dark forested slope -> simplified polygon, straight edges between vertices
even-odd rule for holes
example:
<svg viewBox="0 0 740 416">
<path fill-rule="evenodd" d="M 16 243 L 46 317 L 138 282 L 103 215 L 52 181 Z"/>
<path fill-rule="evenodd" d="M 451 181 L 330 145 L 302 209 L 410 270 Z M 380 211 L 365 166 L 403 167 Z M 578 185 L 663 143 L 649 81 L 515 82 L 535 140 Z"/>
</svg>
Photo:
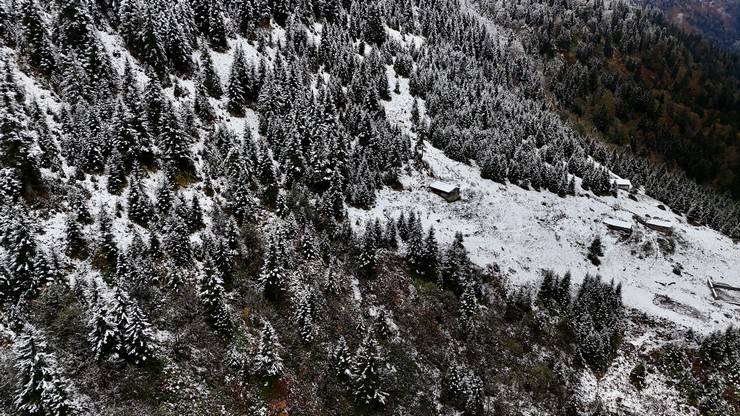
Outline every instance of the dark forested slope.
<svg viewBox="0 0 740 416">
<path fill-rule="evenodd" d="M 722 48 L 736 53 L 740 52 L 740 1 L 736 0 L 637 0 L 638 4 L 655 7 L 663 11 L 674 24 L 687 31 L 705 37 L 715 44 Z"/>
<path fill-rule="evenodd" d="M 632 144 L 634 148 L 649 151 L 652 156 L 679 166 L 700 183 L 710 184 L 737 197 L 740 193 L 740 180 L 738 160 L 740 91 L 740 57 L 712 46 L 700 36 L 691 35 L 677 28 L 660 12 L 641 9 L 622 1 L 586 1 L 574 0 L 552 1 L 528 0 L 513 2 L 486 1 L 475 2 L 491 20 L 523 34 L 524 49 L 540 56 L 543 61 L 545 82 L 559 105 L 582 120 L 612 142 L 620 144 Z"/>
</svg>

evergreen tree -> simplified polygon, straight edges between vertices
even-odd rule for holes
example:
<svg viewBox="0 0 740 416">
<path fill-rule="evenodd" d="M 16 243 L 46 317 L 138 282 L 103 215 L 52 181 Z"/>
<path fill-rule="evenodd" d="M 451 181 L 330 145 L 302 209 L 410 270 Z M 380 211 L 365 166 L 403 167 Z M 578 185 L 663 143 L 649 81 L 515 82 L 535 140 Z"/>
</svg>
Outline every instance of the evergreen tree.
<svg viewBox="0 0 740 416">
<path fill-rule="evenodd" d="M 622 338 L 624 312 L 621 296 L 621 286 L 603 282 L 599 276 L 586 275 L 571 308 L 569 319 L 570 328 L 575 335 L 578 353 L 585 363 L 595 372 L 601 372 L 605 371 L 618 348 Z"/>
<path fill-rule="evenodd" d="M 190 211 L 187 220 L 190 231 L 193 232 L 199 231 L 205 227 L 203 216 L 203 212 L 200 205 L 200 200 L 197 195 L 193 195 L 191 202 Z"/>
<path fill-rule="evenodd" d="M 151 67 L 154 72 L 160 79 L 164 79 L 168 73 L 169 67 L 169 60 L 165 49 L 165 45 L 158 30 L 161 24 L 158 20 L 152 7 L 148 7 L 142 13 L 142 18 L 137 33 L 133 49 L 142 60 Z"/>
<path fill-rule="evenodd" d="M 87 258 L 88 250 L 87 241 L 85 240 L 76 217 L 74 214 L 69 214 L 66 219 L 65 248 L 65 254 L 72 258 L 81 259 Z"/>
<path fill-rule="evenodd" d="M 239 4 L 237 12 L 237 16 L 238 28 L 240 34 L 245 37 L 250 37 L 255 26 L 255 19 L 256 21 L 255 11 L 252 0 L 242 0 Z"/>
<path fill-rule="evenodd" d="M 107 172 L 108 176 L 107 189 L 110 194 L 120 194 L 126 183 L 126 174 L 122 158 L 118 150 L 119 149 L 114 149 L 108 161 Z"/>
<path fill-rule="evenodd" d="M 197 28 L 200 32 L 209 42 L 211 46 L 218 50 L 224 51 L 228 46 L 226 35 L 226 30 L 223 18 L 223 14 L 221 8 L 221 2 L 216 0 L 191 0 L 191 6 L 193 11 L 195 23 Z"/>
<path fill-rule="evenodd" d="M 444 375 L 443 373 L 441 398 L 445 402 L 452 403 L 459 409 L 463 410 L 465 415 L 475 415 L 484 413 L 483 406 L 484 391 L 482 380 L 471 370 L 460 364 L 453 363 Z"/>
<path fill-rule="evenodd" d="M 43 257 L 39 254 L 33 226 L 24 209 L 8 208 L 9 212 L 4 220 L 3 232 L 0 236 L 0 242 L 5 250 L 5 267 L 9 273 L 9 282 L 6 286 L 5 293 L 0 294 L 5 298 L 14 302 L 23 296 L 30 297 L 40 288 L 40 284 L 45 283 L 46 277 L 44 276 Z"/>
<path fill-rule="evenodd" d="M 151 344 L 151 339 L 152 335 L 150 329 L 150 324 L 146 321 L 142 312 L 138 306 L 132 304 L 130 312 L 131 319 L 129 324 L 124 333 L 124 343 L 127 347 L 126 354 L 128 361 L 138 365 L 143 364 L 152 359 L 154 354 Z"/>
<path fill-rule="evenodd" d="M 140 169 L 135 168 L 128 195 L 128 216 L 132 221 L 145 227 L 148 225 L 154 214 L 153 206 L 148 196 L 144 191 L 141 182 L 141 174 Z"/>
<path fill-rule="evenodd" d="M 342 8 L 341 4 L 341 0 L 324 0 L 322 10 L 323 15 L 327 21 L 332 22 L 338 21 L 341 16 Z"/>
<path fill-rule="evenodd" d="M 201 56 L 201 74 L 200 79 L 204 88 L 208 95 L 214 98 L 220 99 L 223 94 L 223 88 L 219 77 L 216 71 L 208 48 L 204 46 L 201 50 L 200 54 Z"/>
<path fill-rule="evenodd" d="M 232 115 L 239 116 L 243 116 L 245 107 L 247 102 L 247 96 L 250 85 L 245 85 L 245 79 L 248 79 L 248 68 L 243 51 L 239 45 L 236 50 L 230 73 L 227 91 L 227 95 L 228 99 L 227 108 Z"/>
<path fill-rule="evenodd" d="M 68 199 L 69 206 L 70 210 L 75 216 L 78 221 L 83 224 L 91 224 L 93 221 L 92 217 L 87 207 L 86 201 L 82 191 L 80 188 L 75 187 L 70 191 Z"/>
<path fill-rule="evenodd" d="M 98 230 L 96 238 L 97 242 L 96 253 L 94 263 L 105 272 L 111 272 L 115 270 L 118 256 L 118 250 L 112 230 L 112 224 L 110 218 L 107 213 L 107 209 L 104 205 L 100 211 L 98 222 Z"/>
<path fill-rule="evenodd" d="M 242 222 L 253 220 L 257 209 L 255 200 L 248 186 L 245 172 L 241 173 L 235 178 L 230 179 L 229 184 L 229 192 L 228 196 L 229 202 L 228 208 L 236 220 L 238 225 L 244 223 Z"/>
<path fill-rule="evenodd" d="M 230 321 L 224 295 L 223 281 L 220 270 L 216 267 L 211 259 L 207 258 L 203 269 L 203 273 L 200 281 L 199 296 L 207 317 L 208 321 L 216 331 L 223 335 L 228 335 L 228 331 L 230 326 Z"/>
<path fill-rule="evenodd" d="M 235 260 L 237 253 L 229 247 L 227 239 L 222 237 L 215 237 L 211 242 L 208 252 L 207 252 L 211 259 L 216 272 L 222 279 L 225 290 L 228 290 L 232 285 L 233 274 L 235 267 Z"/>
<path fill-rule="evenodd" d="M 552 270 L 543 270 L 543 280 L 540 285 L 540 288 L 537 295 L 538 300 L 544 307 L 549 307 L 555 296 L 557 291 L 558 282 L 557 277 Z"/>
<path fill-rule="evenodd" d="M 327 216 L 339 221 L 343 220 L 345 217 L 345 196 L 342 190 L 344 185 L 341 175 L 336 169 L 332 174 L 330 181 L 329 187 L 326 192 L 323 200 L 324 204 L 324 212 L 328 214 Z"/>
<path fill-rule="evenodd" d="M 174 262 L 174 267 L 179 270 L 172 270 L 173 276 L 178 274 L 180 268 L 186 268 L 190 266 L 192 262 L 192 248 L 190 244 L 189 233 L 188 228 L 183 218 L 177 215 L 177 206 L 183 202 L 178 202 L 173 207 L 165 224 L 163 231 L 163 246 L 165 254 Z"/>
<path fill-rule="evenodd" d="M 159 144 L 162 154 L 163 161 L 178 172 L 183 173 L 193 173 L 194 169 L 187 135 L 184 133 L 180 119 L 169 102 L 162 114 L 162 119 L 160 129 Z"/>
<path fill-rule="evenodd" d="M 186 34 L 183 30 L 178 19 L 180 19 L 175 10 L 166 10 L 167 16 L 160 16 L 160 20 L 165 20 L 162 24 L 161 35 L 167 57 L 174 70 L 179 74 L 188 75 L 192 72 L 193 64 L 191 57 L 193 50 L 192 45 Z"/>
<path fill-rule="evenodd" d="M 152 359 L 154 355 L 150 325 L 146 320 L 141 310 L 120 287 L 117 286 L 110 310 L 110 317 L 116 341 L 115 350 L 119 357 L 133 364 L 140 365 L 144 364 Z"/>
<path fill-rule="evenodd" d="M 254 15 L 257 27 L 265 27 L 269 26 L 270 20 L 271 9 L 271 5 L 269 1 L 265 0 L 251 0 L 252 2 Z"/>
<path fill-rule="evenodd" d="M 301 339 L 306 343 L 311 343 L 315 337 L 318 329 L 316 321 L 317 307 L 317 301 L 316 296 L 312 289 L 307 287 L 298 292 L 294 298 L 294 305 L 293 319 L 298 329 Z"/>
<path fill-rule="evenodd" d="M 396 250 L 398 247 L 398 243 L 397 230 L 396 223 L 393 218 L 389 218 L 386 224 L 384 235 L 385 245 L 392 250 Z"/>
<path fill-rule="evenodd" d="M 284 268 L 285 258 L 284 247 L 281 241 L 278 241 L 279 236 L 273 238 L 268 244 L 266 251 L 264 260 L 259 277 L 259 281 L 262 286 L 265 297 L 272 300 L 278 300 L 282 298 L 287 289 L 287 277 Z"/>
<path fill-rule="evenodd" d="M 600 257 L 603 257 L 604 253 L 603 254 L 603 249 L 600 237 L 596 236 L 589 247 L 587 257 L 595 266 L 599 266 L 601 263 Z"/>
<path fill-rule="evenodd" d="M 309 224 L 303 228 L 304 229 L 301 240 L 300 251 L 306 260 L 310 261 L 317 260 L 320 258 L 317 247 L 316 237 L 316 233 L 314 228 Z"/>
<path fill-rule="evenodd" d="M 28 415 L 38 415 L 63 416 L 75 414 L 76 410 L 70 389 L 70 382 L 60 374 L 56 364 L 51 355 L 45 352 L 47 347 L 37 334 L 30 332 L 24 332 L 15 343 L 14 351 L 17 357 L 15 366 L 19 376 L 19 387 L 16 393 L 14 404 L 19 414 Z"/>
<path fill-rule="evenodd" d="M 443 286 L 460 294 L 464 288 L 464 284 L 467 280 L 471 267 L 471 263 L 468 257 L 467 251 L 464 246 L 462 234 L 457 232 L 452 244 L 446 253 L 441 270 L 441 277 Z"/>
<path fill-rule="evenodd" d="M 571 299 L 571 274 L 568 270 L 560 280 L 556 291 L 555 292 L 555 299 L 559 306 L 560 310 L 565 311 L 570 307 Z"/>
<path fill-rule="evenodd" d="M 344 337 L 342 335 L 329 352 L 329 364 L 331 369 L 336 377 L 343 381 L 348 381 L 348 376 L 351 372 L 352 360 L 352 355 Z"/>
<path fill-rule="evenodd" d="M 15 169 L 7 168 L 0 169 L 0 205 L 11 205 L 18 202 L 21 198 L 22 190 L 22 186 Z"/>
<path fill-rule="evenodd" d="M 16 47 L 16 41 L 15 37 L 16 31 L 12 11 L 4 4 L 0 2 L 0 43 L 9 47 Z"/>
<path fill-rule="evenodd" d="M 472 319 L 478 311 L 479 307 L 474 285 L 469 283 L 465 284 L 461 296 L 460 294 L 459 308 L 460 314 L 462 318 L 466 323 L 470 324 Z"/>
<path fill-rule="evenodd" d="M 269 322 L 264 320 L 257 347 L 256 352 L 253 358 L 253 365 L 252 370 L 255 375 L 267 378 L 272 378 L 281 376 L 285 370 L 283 361 L 279 354 L 282 347 L 279 342 L 276 332 Z"/>
<path fill-rule="evenodd" d="M 119 20 L 118 30 L 121 36 L 127 45 L 133 45 L 136 43 L 141 25 L 141 12 L 138 1 L 134 0 L 120 0 L 117 13 Z"/>
<path fill-rule="evenodd" d="M 286 197 L 284 192 L 280 192 L 277 197 L 275 211 L 277 215 L 281 218 L 285 219 L 291 212 L 290 208 L 288 205 Z"/>
<path fill-rule="evenodd" d="M 0 168 L 11 168 L 15 170 L 16 175 L 22 186 L 24 192 L 32 189 L 40 184 L 41 179 L 36 159 L 31 152 L 33 141 L 26 127 L 28 122 L 24 105 L 24 91 L 17 83 L 11 66 L 6 62 L 3 66 L 0 76 Z"/>
<path fill-rule="evenodd" d="M 164 177 L 156 192 L 156 198 L 155 207 L 160 217 L 160 218 L 164 218 L 170 211 L 173 206 L 174 196 L 174 191 L 172 183 L 169 178 L 168 175 L 164 175 Z"/>
<path fill-rule="evenodd" d="M 86 3 L 81 0 L 61 0 L 59 5 L 58 20 L 61 43 L 74 47 L 80 50 L 84 50 L 91 38 L 94 27 L 94 23 Z"/>
<path fill-rule="evenodd" d="M 271 3 L 272 9 L 272 13 L 275 19 L 275 22 L 281 26 L 286 27 L 286 23 L 289 15 L 294 8 L 293 0 L 273 0 Z"/>
<path fill-rule="evenodd" d="M 152 137 L 157 138 L 161 135 L 162 131 L 161 131 L 163 115 L 164 112 L 167 107 L 167 99 L 162 92 L 162 86 L 157 77 L 151 77 L 146 85 L 144 92 L 144 103 L 143 108 L 146 114 L 144 118 L 148 129 Z"/>
<path fill-rule="evenodd" d="M 298 183 L 304 182 L 307 170 L 306 161 L 302 147 L 301 138 L 297 129 L 293 128 L 288 135 L 287 142 L 281 152 L 282 156 L 282 170 L 285 174 L 285 181 L 283 186 L 287 189 L 289 189 Z"/>
<path fill-rule="evenodd" d="M 88 338 L 93 347 L 94 356 L 96 360 L 100 360 L 116 351 L 118 341 L 117 336 L 116 329 L 113 324 L 109 321 L 108 315 L 108 311 L 102 303 L 98 302 L 94 307 L 90 320 L 88 324 L 91 328 Z"/>
<path fill-rule="evenodd" d="M 414 273 L 418 275 L 424 275 L 424 252 L 425 246 L 422 233 L 422 227 L 416 216 L 412 213 L 410 214 L 408 223 L 407 240 L 407 246 L 406 255 L 409 266 Z"/>
<path fill-rule="evenodd" d="M 328 293 L 336 295 L 340 293 L 343 289 L 342 284 L 342 278 L 340 274 L 341 272 L 337 263 L 337 260 L 334 258 L 329 261 L 329 264 L 324 274 L 324 279 L 322 285 L 323 289 L 327 291 Z"/>
<path fill-rule="evenodd" d="M 367 43 L 380 45 L 385 41 L 386 37 L 385 28 L 382 19 L 381 12 L 378 5 L 374 3 L 372 3 L 367 6 L 367 14 L 364 29 L 364 38 Z"/>
<path fill-rule="evenodd" d="M 207 124 L 210 124 L 214 122 L 216 118 L 216 115 L 214 110 L 210 103 L 203 87 L 200 83 L 196 82 L 195 91 L 195 95 L 193 107 L 195 113 L 198 117 L 202 121 Z"/>
<path fill-rule="evenodd" d="M 279 193 L 279 188 L 277 180 L 277 175 L 274 167 L 274 163 L 267 150 L 263 149 L 261 153 L 259 168 L 259 178 L 262 188 L 261 193 L 261 197 L 264 203 L 270 205 L 274 204 Z"/>
<path fill-rule="evenodd" d="M 374 275 L 377 262 L 377 252 L 376 254 L 377 244 L 375 238 L 375 234 L 373 231 L 372 222 L 368 221 L 366 227 L 362 243 L 361 251 L 358 259 L 360 271 L 365 277 L 370 277 Z"/>
<path fill-rule="evenodd" d="M 148 147 L 148 133 L 145 126 L 141 125 L 143 117 L 134 113 L 130 107 L 121 99 L 116 105 L 116 109 L 110 127 L 112 138 L 113 146 L 120 154 L 127 169 L 131 167 L 135 161 L 143 161 L 142 157 L 144 153 L 149 151 Z M 133 99 L 141 100 L 137 90 Z"/>
<path fill-rule="evenodd" d="M 30 65 L 40 71 L 43 75 L 47 76 L 51 75 L 55 68 L 55 59 L 51 42 L 46 29 L 37 4 L 35 0 L 26 0 L 20 4 L 20 19 L 23 30 L 23 48 L 29 59 Z"/>
<path fill-rule="evenodd" d="M 503 184 L 507 176 L 507 165 L 505 157 L 499 154 L 487 154 L 481 162 L 481 177 L 485 179 L 490 179 Z"/>
<path fill-rule="evenodd" d="M 403 241 L 407 241 L 408 239 L 408 223 L 405 217 L 405 213 L 402 211 L 399 216 L 399 218 L 397 222 L 397 227 L 399 238 Z"/>
<path fill-rule="evenodd" d="M 436 280 L 439 270 L 439 248 L 435 236 L 433 227 L 430 227 L 427 238 L 425 239 L 421 254 L 421 270 L 423 275 L 430 279 Z"/>
<path fill-rule="evenodd" d="M 389 85 L 387 76 L 385 72 L 382 72 L 377 75 L 377 83 L 376 81 L 378 96 L 383 100 L 388 101 L 391 99 Z"/>
<path fill-rule="evenodd" d="M 363 341 L 353 357 L 351 368 L 351 384 L 352 394 L 358 403 L 369 406 L 380 406 L 384 405 L 387 399 L 388 395 L 383 389 L 383 368 L 385 364 L 382 359 L 380 346 L 374 338 L 367 336 Z"/>
</svg>

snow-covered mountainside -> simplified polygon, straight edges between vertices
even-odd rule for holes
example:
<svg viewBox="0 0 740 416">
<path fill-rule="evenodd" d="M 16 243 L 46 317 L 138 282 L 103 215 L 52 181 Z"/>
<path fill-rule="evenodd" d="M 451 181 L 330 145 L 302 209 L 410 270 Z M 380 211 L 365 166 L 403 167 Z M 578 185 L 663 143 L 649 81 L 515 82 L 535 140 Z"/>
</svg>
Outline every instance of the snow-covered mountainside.
<svg viewBox="0 0 740 416">
<path fill-rule="evenodd" d="M 415 171 L 400 178 L 402 189 L 385 188 L 379 192 L 376 205 L 370 211 L 351 209 L 350 214 L 361 222 L 379 217 L 398 219 L 401 213 L 418 212 L 425 227 L 433 227 L 443 241 L 451 241 L 457 231 L 463 233 L 471 258 L 482 267 L 498 264 L 510 282 L 518 285 L 538 282 L 542 269 L 553 269 L 560 273 L 571 271 L 577 280 L 588 274 L 599 274 L 606 279 L 622 283 L 625 302 L 629 306 L 692 328 L 701 332 L 709 332 L 740 323 L 739 305 L 713 298 L 707 279 L 740 287 L 740 246 L 729 238 L 707 227 L 691 225 L 684 216 L 673 212 L 662 203 L 639 192 L 632 194 L 620 190 L 617 196 L 596 196 L 588 192 L 580 192 L 576 198 L 562 198 L 550 192 L 532 192 L 511 184 L 501 184 L 480 178 L 480 168 L 451 160 L 439 150 L 426 143 L 423 157 L 430 171 Z M 410 127 L 410 96 L 401 94 L 387 104 L 387 114 L 399 124 Z M 429 190 L 429 183 L 439 180 L 461 187 L 461 201 L 449 203 Z M 675 232 L 669 236 L 649 228 L 635 220 L 634 216 L 663 219 L 671 224 Z M 598 235 L 604 244 L 604 256 L 599 266 L 594 266 L 586 257 L 588 245 Z M 634 230 L 631 235 L 609 230 L 602 221 L 616 219 L 630 222 Z"/>
<path fill-rule="evenodd" d="M 0 415 L 466 415 L 726 415 L 740 411 L 738 311 L 732 291 L 709 288 L 708 283 L 740 286 L 739 205 L 629 148 L 610 147 L 575 129 L 552 94 L 540 56 L 528 48 L 529 38 L 479 10 L 480 2 L 451 0 L 295 0 L 57 1 L 0 0 Z M 458 187 L 462 198 L 450 203 L 428 188 L 434 180 Z M 632 223 L 630 235 L 608 230 L 605 219 Z M 636 219 L 668 222 L 670 235 L 647 227 Z M 634 190 L 616 190 L 613 179 L 631 178 Z"/>
</svg>

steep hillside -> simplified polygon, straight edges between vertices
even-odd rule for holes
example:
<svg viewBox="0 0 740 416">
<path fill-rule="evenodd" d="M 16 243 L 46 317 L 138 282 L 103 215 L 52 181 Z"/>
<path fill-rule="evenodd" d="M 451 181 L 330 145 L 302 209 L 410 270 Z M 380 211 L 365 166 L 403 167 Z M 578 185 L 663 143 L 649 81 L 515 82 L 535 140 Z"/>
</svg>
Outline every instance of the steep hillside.
<svg viewBox="0 0 740 416">
<path fill-rule="evenodd" d="M 639 0 L 638 3 L 647 6 L 653 6 L 663 11 L 678 26 L 685 30 L 705 37 L 720 47 L 736 53 L 740 51 L 740 3 L 736 0 Z"/>
<path fill-rule="evenodd" d="M 653 160 L 680 167 L 695 180 L 738 196 L 740 187 L 737 175 L 738 120 L 740 67 L 737 55 L 722 51 L 699 36 L 688 34 L 674 25 L 661 12 L 639 8 L 626 1 L 557 1 L 527 0 L 522 3 L 483 0 L 470 2 L 488 19 L 519 34 L 526 51 L 540 62 L 545 87 L 560 108 L 576 121 L 581 131 L 593 132 L 617 144 L 631 146 L 635 152 L 648 153 Z"/>
<path fill-rule="evenodd" d="M 202 0 L 165 2 L 60 0 L 49 3 L 0 0 L 0 413 L 4 415 L 466 415 L 737 414 L 740 410 L 736 376 L 740 333 L 730 291 L 714 299 L 705 281 L 739 285 L 740 208 L 734 201 L 628 149 L 613 149 L 579 132 L 552 102 L 539 55 L 528 50 L 528 38 L 461 0 L 320 1 Z M 633 221 L 633 215 L 671 221 L 672 236 L 636 224 L 629 237 L 605 230 L 605 218 Z M 460 185 L 462 200 L 449 204 L 426 188 L 435 179 Z M 616 175 L 633 180 L 630 191 L 616 189 Z"/>
</svg>

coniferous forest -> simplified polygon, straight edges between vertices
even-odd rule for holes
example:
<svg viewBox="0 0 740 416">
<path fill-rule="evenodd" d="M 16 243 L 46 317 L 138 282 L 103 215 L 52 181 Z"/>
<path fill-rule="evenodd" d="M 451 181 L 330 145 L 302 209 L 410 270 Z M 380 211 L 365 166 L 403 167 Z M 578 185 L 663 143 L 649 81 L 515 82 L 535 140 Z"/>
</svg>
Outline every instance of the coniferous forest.
<svg viewBox="0 0 740 416">
<path fill-rule="evenodd" d="M 616 405 L 605 383 L 631 348 L 627 338 L 639 327 L 664 334 L 665 322 L 624 304 L 622 283 L 593 273 L 540 271 L 537 283 L 518 285 L 505 264 L 481 265 L 466 244 L 466 231 L 442 239 L 417 210 L 361 222 L 354 213 L 382 205 L 381 192 L 403 189 L 402 177 L 432 171 L 424 152 L 431 145 L 452 161 L 481 169 L 479 179 L 573 201 L 619 195 L 612 175 L 629 179 L 637 193 L 662 202 L 668 211 L 725 239 L 740 240 L 739 57 L 682 32 L 661 14 L 621 0 L 377 0 L 0 0 L 0 415 L 564 415 L 660 414 L 740 415 L 740 330 L 733 327 L 704 334 L 687 329 L 630 364 L 622 385 L 644 398 Z M 582 242 L 585 263 L 598 266 L 605 254 L 600 238 Z M 396 110 L 409 115 L 410 127 L 393 122 Z M 409 108 L 393 107 L 398 97 L 408 97 Z"/>
</svg>

